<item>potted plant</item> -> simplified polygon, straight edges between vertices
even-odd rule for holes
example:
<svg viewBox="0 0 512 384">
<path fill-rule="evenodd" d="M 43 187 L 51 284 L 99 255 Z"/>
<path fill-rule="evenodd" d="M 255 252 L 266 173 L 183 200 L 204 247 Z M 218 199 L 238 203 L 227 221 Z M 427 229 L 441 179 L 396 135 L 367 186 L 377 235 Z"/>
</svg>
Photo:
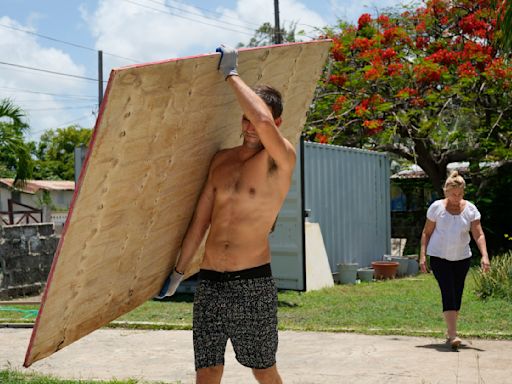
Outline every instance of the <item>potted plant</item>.
<svg viewBox="0 0 512 384">
<path fill-rule="evenodd" d="M 398 267 L 400 266 L 399 262 L 391 261 L 375 261 L 370 264 L 374 270 L 374 275 L 376 279 L 392 279 L 396 277 Z"/>
</svg>

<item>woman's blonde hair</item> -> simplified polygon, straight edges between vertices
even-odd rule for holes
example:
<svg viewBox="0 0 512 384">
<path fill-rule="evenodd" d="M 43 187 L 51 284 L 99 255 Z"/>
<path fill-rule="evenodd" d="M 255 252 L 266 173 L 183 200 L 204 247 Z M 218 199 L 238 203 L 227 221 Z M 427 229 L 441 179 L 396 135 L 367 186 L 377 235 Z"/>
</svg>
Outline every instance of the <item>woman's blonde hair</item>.
<svg viewBox="0 0 512 384">
<path fill-rule="evenodd" d="M 443 190 L 446 190 L 454 188 L 460 188 L 464 189 L 466 185 L 465 181 L 463 177 L 459 175 L 458 171 L 452 171 L 448 178 L 446 179 Z"/>
</svg>

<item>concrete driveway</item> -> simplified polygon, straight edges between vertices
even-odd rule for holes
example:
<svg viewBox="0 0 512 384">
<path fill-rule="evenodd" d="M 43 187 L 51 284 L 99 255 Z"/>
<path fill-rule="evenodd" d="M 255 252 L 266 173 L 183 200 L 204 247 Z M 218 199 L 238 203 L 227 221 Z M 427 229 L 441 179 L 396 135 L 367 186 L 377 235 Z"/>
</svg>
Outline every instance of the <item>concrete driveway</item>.
<svg viewBox="0 0 512 384">
<path fill-rule="evenodd" d="M 280 333 L 278 364 L 284 383 L 305 384 L 338 384 L 342 383 L 371 384 L 381 383 L 406 384 L 416 383 L 427 384 L 435 383 L 444 384 L 501 384 L 512 383 L 512 341 L 466 340 L 458 352 L 454 352 L 444 344 L 444 340 L 432 338 L 393 336 L 374 336 L 340 333 L 295 332 L 285 331 Z M 122 379 L 133 378 L 148 381 L 162 381 L 168 383 L 193 383 L 195 374 L 193 362 L 192 335 L 191 331 L 160 331 L 101 329 L 41 361 L 37 362 L 28 370 L 64 378 L 87 379 Z M 21 368 L 32 329 L 2 328 L 0 332 L 0 368 L 26 369 Z M 236 362 L 232 348 L 228 343 L 223 383 L 255 383 L 250 370 L 241 366 Z"/>
</svg>

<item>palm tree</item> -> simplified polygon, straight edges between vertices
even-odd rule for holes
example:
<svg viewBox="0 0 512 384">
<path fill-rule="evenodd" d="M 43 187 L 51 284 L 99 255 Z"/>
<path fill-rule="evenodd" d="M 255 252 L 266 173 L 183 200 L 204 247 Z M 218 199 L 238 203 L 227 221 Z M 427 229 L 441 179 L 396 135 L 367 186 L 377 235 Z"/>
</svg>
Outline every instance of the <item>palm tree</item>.
<svg viewBox="0 0 512 384">
<path fill-rule="evenodd" d="M 500 27 L 503 33 L 503 38 L 502 42 L 503 48 L 506 52 L 510 53 L 512 50 L 512 0 L 503 0 L 502 4 L 504 12 L 503 19 Z"/>
<path fill-rule="evenodd" d="M 2 99 L 0 102 L 0 148 L 7 154 L 13 154 L 15 165 L 15 178 L 14 185 L 22 183 L 31 177 L 32 171 L 32 161 L 29 148 L 25 143 L 23 139 L 23 133 L 28 129 L 28 125 L 24 120 L 25 116 L 24 112 L 9 99 Z"/>
</svg>

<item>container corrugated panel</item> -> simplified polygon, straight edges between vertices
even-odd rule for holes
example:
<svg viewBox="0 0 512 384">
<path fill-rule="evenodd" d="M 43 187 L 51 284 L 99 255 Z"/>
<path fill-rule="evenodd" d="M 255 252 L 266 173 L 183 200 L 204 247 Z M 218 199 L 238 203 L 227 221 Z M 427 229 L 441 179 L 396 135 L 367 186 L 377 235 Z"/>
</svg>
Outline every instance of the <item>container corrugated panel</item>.
<svg viewBox="0 0 512 384">
<path fill-rule="evenodd" d="M 272 257 L 272 271 L 278 288 L 302 291 L 305 290 L 305 283 L 304 279 L 305 269 L 305 259 L 303 253 L 303 234 L 304 228 L 302 212 L 302 202 L 300 162 L 298 160 L 293 175 L 289 193 L 280 211 L 274 232 L 270 235 L 269 239 Z"/>
<path fill-rule="evenodd" d="M 331 270 L 336 272 L 338 263 L 358 263 L 360 267 L 370 266 L 372 261 L 382 259 L 383 255 L 390 253 L 391 222 L 390 217 L 390 163 L 388 154 L 339 146 L 306 142 L 304 148 L 304 160 L 305 208 L 310 211 L 308 220 L 320 224 Z"/>
</svg>

